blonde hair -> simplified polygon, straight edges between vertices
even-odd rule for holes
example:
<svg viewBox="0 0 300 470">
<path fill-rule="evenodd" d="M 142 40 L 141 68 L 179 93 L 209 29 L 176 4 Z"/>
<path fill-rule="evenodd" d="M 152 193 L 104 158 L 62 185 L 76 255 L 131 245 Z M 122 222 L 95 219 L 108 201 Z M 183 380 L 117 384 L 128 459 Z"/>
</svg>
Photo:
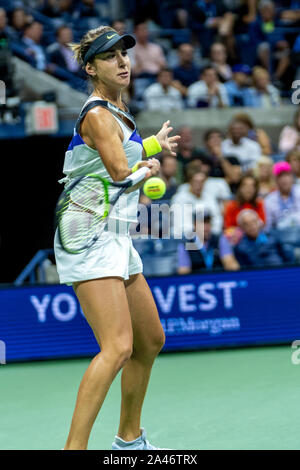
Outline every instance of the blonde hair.
<svg viewBox="0 0 300 470">
<path fill-rule="evenodd" d="M 274 162 L 271 158 L 265 155 L 262 155 L 257 161 L 254 170 L 254 174 L 256 178 L 259 178 L 260 174 L 260 166 L 263 165 L 269 165 L 270 167 L 273 166 Z"/>
<path fill-rule="evenodd" d="M 260 66 L 255 66 L 252 71 L 252 80 L 255 82 L 256 79 L 260 77 L 265 77 L 269 79 L 270 79 L 270 76 L 268 71 L 264 68 Z"/>
<path fill-rule="evenodd" d="M 81 39 L 80 43 L 70 43 L 69 46 L 73 52 L 74 58 L 79 64 L 84 69 L 84 58 L 90 46 L 95 39 L 104 33 L 112 31 L 116 33 L 115 29 L 109 26 L 99 26 L 98 28 L 92 29 L 85 34 Z"/>
<path fill-rule="evenodd" d="M 267 164 L 271 166 L 275 163 L 274 162 L 269 156 L 263 155 L 258 159 L 257 164 L 258 166 L 262 164 Z"/>
</svg>

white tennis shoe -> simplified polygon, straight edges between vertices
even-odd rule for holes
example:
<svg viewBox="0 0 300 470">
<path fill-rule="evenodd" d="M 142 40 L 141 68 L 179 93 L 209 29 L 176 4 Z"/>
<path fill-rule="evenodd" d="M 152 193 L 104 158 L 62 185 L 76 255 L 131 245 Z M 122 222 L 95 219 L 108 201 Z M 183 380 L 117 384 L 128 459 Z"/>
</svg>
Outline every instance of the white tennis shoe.
<svg viewBox="0 0 300 470">
<path fill-rule="evenodd" d="M 112 450 L 171 450 L 169 449 L 156 447 L 149 443 L 149 442 L 146 438 L 146 434 L 145 429 L 142 428 L 141 431 L 142 431 L 141 436 L 140 436 L 136 439 L 132 441 L 125 441 L 118 436 L 115 436 L 115 440 L 112 444 Z"/>
</svg>

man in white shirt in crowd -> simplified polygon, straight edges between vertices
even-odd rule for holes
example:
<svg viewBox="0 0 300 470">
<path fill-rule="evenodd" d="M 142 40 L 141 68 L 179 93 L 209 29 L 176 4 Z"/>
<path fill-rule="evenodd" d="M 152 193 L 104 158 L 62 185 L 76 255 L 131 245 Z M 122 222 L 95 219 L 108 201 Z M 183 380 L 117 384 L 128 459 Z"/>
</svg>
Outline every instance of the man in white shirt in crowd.
<svg viewBox="0 0 300 470">
<path fill-rule="evenodd" d="M 221 108 L 229 106 L 229 101 L 226 89 L 224 85 L 218 81 L 218 77 L 216 71 L 212 65 L 207 65 L 202 71 L 201 75 L 201 79 L 195 83 L 189 86 L 187 94 L 187 98 L 188 106 L 193 108 L 198 107 L 204 107 Z"/>
<path fill-rule="evenodd" d="M 188 237 L 193 230 L 192 213 L 200 211 L 207 210 L 211 213 L 212 219 L 212 233 L 218 234 L 222 231 L 223 223 L 223 219 L 220 207 L 217 202 L 215 197 L 216 196 L 204 191 L 204 188 L 207 177 L 206 173 L 200 170 L 195 170 L 194 174 L 191 171 L 188 181 L 183 191 L 179 186 L 178 190 L 171 200 L 171 206 L 174 215 L 173 224 L 174 235 L 182 233 Z"/>
<path fill-rule="evenodd" d="M 43 34 L 43 25 L 37 21 L 33 21 L 33 22 L 26 26 L 22 40 L 23 43 L 26 47 L 26 53 L 33 57 L 35 63 L 35 67 L 39 70 L 45 71 L 47 64 L 46 55 L 43 48 L 40 44 Z"/>
<path fill-rule="evenodd" d="M 157 78 L 157 82 L 151 85 L 145 90 L 143 98 L 146 110 L 159 110 L 168 111 L 172 110 L 181 109 L 184 107 L 180 92 L 172 86 L 173 73 L 170 69 L 166 68 L 162 68 L 159 73 Z"/>
<path fill-rule="evenodd" d="M 231 124 L 229 128 L 229 137 L 222 142 L 222 152 L 224 156 L 228 155 L 235 156 L 238 158 L 241 164 L 243 172 L 255 168 L 256 164 L 258 160 L 262 154 L 261 148 L 259 144 L 253 140 L 245 136 L 245 132 L 247 132 L 246 126 L 242 121 L 234 120 Z"/>
</svg>

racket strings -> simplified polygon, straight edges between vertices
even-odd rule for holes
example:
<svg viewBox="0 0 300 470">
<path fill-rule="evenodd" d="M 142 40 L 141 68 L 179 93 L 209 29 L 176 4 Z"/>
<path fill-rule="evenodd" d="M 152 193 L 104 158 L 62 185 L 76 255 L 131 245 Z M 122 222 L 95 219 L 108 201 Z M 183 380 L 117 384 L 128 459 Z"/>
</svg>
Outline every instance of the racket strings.
<svg viewBox="0 0 300 470">
<path fill-rule="evenodd" d="M 65 192 L 62 200 L 59 205 L 58 216 L 58 220 L 61 240 L 64 247 L 71 252 L 77 253 L 89 246 L 93 241 L 103 231 L 109 210 L 109 197 L 107 187 L 103 182 L 94 178 L 85 178 L 76 185 L 70 190 Z"/>
</svg>

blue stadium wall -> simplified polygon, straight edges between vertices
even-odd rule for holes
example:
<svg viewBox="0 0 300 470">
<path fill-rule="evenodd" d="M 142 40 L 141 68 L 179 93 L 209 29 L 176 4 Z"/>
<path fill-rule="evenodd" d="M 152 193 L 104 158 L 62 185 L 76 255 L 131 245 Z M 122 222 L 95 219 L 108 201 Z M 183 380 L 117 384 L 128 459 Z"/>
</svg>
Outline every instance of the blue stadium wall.
<svg viewBox="0 0 300 470">
<path fill-rule="evenodd" d="M 147 279 L 158 307 L 160 318 L 166 334 L 165 351 L 200 349 L 277 344 L 290 344 L 295 340 L 300 339 L 300 318 L 299 311 L 300 289 L 300 267 L 269 269 L 233 272 L 225 272 L 155 278 Z M 64 285 L 45 285 L 47 286 L 3 287 L 0 291 L 0 363 L 19 361 L 59 358 L 92 356 L 100 350 L 84 317 L 72 288 Z"/>
</svg>

